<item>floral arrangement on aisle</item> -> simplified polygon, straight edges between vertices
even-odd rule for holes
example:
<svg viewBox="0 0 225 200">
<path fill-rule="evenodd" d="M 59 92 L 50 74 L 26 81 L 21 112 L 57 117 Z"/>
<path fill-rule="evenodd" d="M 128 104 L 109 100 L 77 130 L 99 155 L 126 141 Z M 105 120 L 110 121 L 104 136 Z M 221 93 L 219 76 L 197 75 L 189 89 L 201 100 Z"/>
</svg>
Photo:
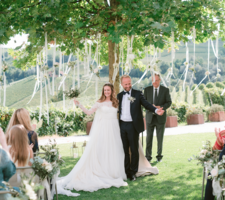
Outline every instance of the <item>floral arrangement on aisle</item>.
<svg viewBox="0 0 225 200">
<path fill-rule="evenodd" d="M 36 192 L 44 187 L 38 184 L 35 184 L 33 181 L 35 175 L 32 172 L 29 177 L 25 175 L 21 175 L 21 186 L 19 187 L 20 191 L 20 193 L 16 190 L 7 182 L 1 182 L 7 187 L 4 187 L 5 190 L 10 192 L 11 195 L 12 196 L 6 199 L 10 200 L 37 200 L 38 198 Z"/>
<path fill-rule="evenodd" d="M 52 178 L 54 174 L 53 168 L 52 164 L 48 162 L 44 159 L 43 159 L 38 156 L 37 156 L 30 160 L 31 164 L 32 162 L 32 167 L 36 175 L 39 176 L 40 179 L 43 180 L 48 177 Z"/>
<path fill-rule="evenodd" d="M 57 171 L 55 172 L 56 174 L 58 170 L 59 171 L 61 166 L 63 166 L 65 162 L 64 161 L 61 157 L 59 153 L 59 147 L 58 149 L 57 144 L 54 138 L 54 140 L 49 139 L 49 143 L 47 145 L 41 146 L 39 147 L 43 150 L 45 154 L 44 158 L 47 162 L 51 163 L 53 167 L 53 171 Z"/>
<path fill-rule="evenodd" d="M 224 154 L 221 161 L 219 161 L 219 157 L 220 151 L 216 150 L 212 150 L 211 142 L 207 140 L 200 152 L 199 155 L 195 156 L 193 156 L 196 161 L 197 159 L 198 163 L 199 164 L 200 164 L 206 168 L 206 173 L 209 174 L 210 172 L 210 175 L 208 175 L 208 179 L 212 179 L 213 185 L 212 183 L 213 188 L 213 192 L 217 197 L 217 199 L 225 195 L 225 156 Z M 190 158 L 189 161 L 190 161 L 194 158 Z"/>
</svg>

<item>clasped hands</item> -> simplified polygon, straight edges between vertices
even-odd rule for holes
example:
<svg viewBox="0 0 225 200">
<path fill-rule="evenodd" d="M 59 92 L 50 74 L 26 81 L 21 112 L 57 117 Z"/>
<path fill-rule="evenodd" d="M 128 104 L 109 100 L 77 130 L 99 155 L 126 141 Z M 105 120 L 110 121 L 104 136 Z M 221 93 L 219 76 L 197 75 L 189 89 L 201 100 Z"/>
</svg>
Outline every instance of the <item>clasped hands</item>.
<svg viewBox="0 0 225 200">
<path fill-rule="evenodd" d="M 161 116 L 162 115 L 163 115 L 165 111 L 164 111 L 162 107 L 158 106 L 155 106 L 154 104 L 152 105 L 158 109 L 157 112 L 157 114 Z"/>
</svg>

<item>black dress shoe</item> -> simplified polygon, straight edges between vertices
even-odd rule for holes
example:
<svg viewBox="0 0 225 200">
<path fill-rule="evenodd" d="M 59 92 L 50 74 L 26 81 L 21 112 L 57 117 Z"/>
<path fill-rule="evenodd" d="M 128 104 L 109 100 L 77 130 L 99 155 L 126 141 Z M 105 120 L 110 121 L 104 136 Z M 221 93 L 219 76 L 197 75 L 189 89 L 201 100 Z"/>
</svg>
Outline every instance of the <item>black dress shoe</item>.
<svg viewBox="0 0 225 200">
<path fill-rule="evenodd" d="M 130 181 L 135 181 L 136 180 L 136 176 L 134 175 L 133 174 L 130 178 Z"/>
</svg>

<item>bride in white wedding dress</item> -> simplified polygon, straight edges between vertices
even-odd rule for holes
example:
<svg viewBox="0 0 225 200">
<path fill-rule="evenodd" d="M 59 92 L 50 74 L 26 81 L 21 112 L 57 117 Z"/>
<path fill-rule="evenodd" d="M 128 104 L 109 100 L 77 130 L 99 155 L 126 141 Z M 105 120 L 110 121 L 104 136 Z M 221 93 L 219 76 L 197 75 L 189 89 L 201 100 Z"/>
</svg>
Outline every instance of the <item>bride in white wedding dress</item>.
<svg viewBox="0 0 225 200">
<path fill-rule="evenodd" d="M 124 166 L 124 152 L 120 132 L 119 123 L 117 117 L 117 112 L 118 102 L 114 94 L 114 89 L 112 84 L 108 83 L 103 86 L 101 97 L 89 111 L 81 105 L 78 101 L 74 100 L 75 104 L 79 106 L 85 113 L 89 115 L 96 112 L 90 133 L 90 138 L 83 155 L 73 169 L 67 176 L 59 178 L 57 181 L 57 186 L 58 194 L 63 194 L 69 196 L 80 196 L 76 193 L 73 193 L 68 190 L 73 190 L 80 191 L 80 190 L 92 192 L 104 188 L 127 186 L 128 184 L 123 180 L 127 179 Z M 158 170 L 156 167 L 152 167 L 144 156 L 142 146 L 139 150 L 140 159 L 139 164 L 140 171 L 138 171 L 137 176 L 142 176 L 150 174 L 158 174 Z"/>
</svg>

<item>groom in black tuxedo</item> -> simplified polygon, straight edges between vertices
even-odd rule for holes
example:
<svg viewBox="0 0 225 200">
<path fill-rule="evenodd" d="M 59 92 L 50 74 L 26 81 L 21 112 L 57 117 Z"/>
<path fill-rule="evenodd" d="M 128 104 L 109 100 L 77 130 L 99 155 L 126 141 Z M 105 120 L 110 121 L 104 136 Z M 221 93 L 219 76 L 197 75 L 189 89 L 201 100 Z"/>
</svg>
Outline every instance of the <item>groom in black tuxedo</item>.
<svg viewBox="0 0 225 200">
<path fill-rule="evenodd" d="M 119 101 L 119 117 L 121 136 L 122 141 L 125 154 L 125 171 L 128 177 L 131 181 L 136 180 L 135 174 L 138 172 L 139 156 L 138 148 L 139 134 L 144 131 L 144 127 L 143 116 L 141 106 L 145 107 L 146 109 L 159 115 L 163 115 L 164 111 L 161 107 L 158 109 L 148 102 L 144 97 L 141 91 L 136 90 L 132 88 L 131 79 L 129 75 L 125 75 L 121 77 L 121 85 L 123 86 L 124 90 L 116 96 Z M 129 147 L 131 151 L 131 159 L 130 161 Z"/>
</svg>

